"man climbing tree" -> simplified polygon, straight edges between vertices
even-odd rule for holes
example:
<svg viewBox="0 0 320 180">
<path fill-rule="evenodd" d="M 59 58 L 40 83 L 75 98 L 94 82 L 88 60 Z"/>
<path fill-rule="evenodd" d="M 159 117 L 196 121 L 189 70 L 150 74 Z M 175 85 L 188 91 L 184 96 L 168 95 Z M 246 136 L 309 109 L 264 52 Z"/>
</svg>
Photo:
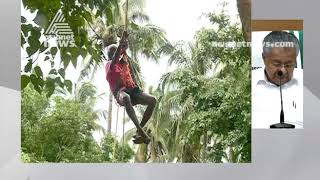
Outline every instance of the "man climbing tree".
<svg viewBox="0 0 320 180">
<path fill-rule="evenodd" d="M 108 62 L 106 65 L 106 78 L 109 84 L 111 90 L 115 98 L 119 105 L 124 106 L 129 117 L 133 122 L 137 129 L 137 133 L 134 137 L 133 142 L 137 144 L 146 143 L 147 145 L 150 141 L 150 138 L 142 128 L 146 125 L 152 114 L 156 104 L 156 100 L 155 97 L 145 93 L 139 88 L 135 77 L 133 71 L 129 56 L 127 55 L 126 50 L 128 47 L 127 34 L 125 30 L 118 45 L 113 44 L 108 46 L 107 50 L 108 52 Z M 147 105 L 146 111 L 144 112 L 143 117 L 140 123 L 139 122 L 133 107 L 138 104 Z"/>
</svg>

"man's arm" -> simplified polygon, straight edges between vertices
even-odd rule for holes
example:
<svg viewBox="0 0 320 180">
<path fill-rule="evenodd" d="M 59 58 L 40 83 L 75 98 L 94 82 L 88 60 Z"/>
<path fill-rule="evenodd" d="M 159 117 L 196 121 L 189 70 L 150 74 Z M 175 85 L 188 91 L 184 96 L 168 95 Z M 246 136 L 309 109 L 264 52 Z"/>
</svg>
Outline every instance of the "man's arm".
<svg viewBox="0 0 320 180">
<path fill-rule="evenodd" d="M 128 46 L 127 36 L 128 36 L 126 31 L 124 31 L 120 40 L 119 46 L 117 48 L 113 56 L 111 64 L 111 66 L 112 68 L 118 59 L 119 61 L 120 55 L 121 57 L 122 52 L 126 50 Z"/>
</svg>

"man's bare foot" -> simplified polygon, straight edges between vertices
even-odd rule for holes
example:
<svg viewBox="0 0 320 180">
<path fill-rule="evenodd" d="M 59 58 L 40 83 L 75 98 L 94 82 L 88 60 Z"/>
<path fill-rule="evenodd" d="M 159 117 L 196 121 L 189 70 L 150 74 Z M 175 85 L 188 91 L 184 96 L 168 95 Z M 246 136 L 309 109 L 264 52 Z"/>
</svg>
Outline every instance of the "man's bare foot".
<svg viewBox="0 0 320 180">
<path fill-rule="evenodd" d="M 150 134 L 152 132 L 146 128 L 148 127 L 144 127 L 143 129 L 146 134 Z M 139 134 L 138 130 L 136 130 L 136 133 L 131 137 L 135 138 L 141 135 Z"/>
<path fill-rule="evenodd" d="M 141 143 L 149 144 L 150 140 L 150 138 L 148 137 L 143 137 L 140 135 L 135 135 L 134 139 L 135 138 L 133 141 L 135 144 L 143 144 Z"/>
</svg>

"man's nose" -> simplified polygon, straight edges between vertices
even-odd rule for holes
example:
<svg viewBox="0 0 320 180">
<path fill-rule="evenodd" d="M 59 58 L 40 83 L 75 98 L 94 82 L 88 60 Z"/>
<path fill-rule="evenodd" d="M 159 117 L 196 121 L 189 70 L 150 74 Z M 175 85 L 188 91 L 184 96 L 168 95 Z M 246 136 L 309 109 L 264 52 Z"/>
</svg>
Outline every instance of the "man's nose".
<svg viewBox="0 0 320 180">
<path fill-rule="evenodd" d="M 281 70 L 284 76 L 287 72 L 287 70 L 284 66 L 283 64 L 280 69 L 280 72 Z"/>
</svg>

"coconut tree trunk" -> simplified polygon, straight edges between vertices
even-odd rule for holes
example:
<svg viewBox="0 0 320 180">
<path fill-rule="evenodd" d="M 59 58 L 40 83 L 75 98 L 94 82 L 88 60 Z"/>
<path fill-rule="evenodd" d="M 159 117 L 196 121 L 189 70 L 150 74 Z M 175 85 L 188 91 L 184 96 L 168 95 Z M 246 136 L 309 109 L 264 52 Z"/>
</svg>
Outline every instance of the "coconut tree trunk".
<svg viewBox="0 0 320 180">
<path fill-rule="evenodd" d="M 115 135 L 117 135 L 118 124 L 119 116 L 119 104 L 117 107 L 117 111 L 116 124 Z"/>
<path fill-rule="evenodd" d="M 157 162 L 157 159 L 158 157 L 156 149 L 157 147 L 156 143 L 154 142 L 154 138 L 153 141 L 151 144 L 150 148 L 151 158 L 151 162 Z"/>
<path fill-rule="evenodd" d="M 125 107 L 123 113 L 123 117 L 122 132 L 122 143 L 121 141 L 122 145 L 122 148 L 123 146 L 122 151 L 121 161 L 123 161 L 123 155 L 124 145 L 125 141 L 124 143 L 125 139 L 124 137 L 125 129 Z"/>
<path fill-rule="evenodd" d="M 136 153 L 135 158 L 135 162 L 146 162 L 147 156 L 147 145 L 145 144 L 140 144 Z"/>
<path fill-rule="evenodd" d="M 242 29 L 244 33 L 245 40 L 248 42 L 251 41 L 251 0 L 237 0 L 237 4 L 238 10 L 242 25 Z"/>
<path fill-rule="evenodd" d="M 113 96 L 110 90 L 109 99 L 108 114 L 108 120 L 107 124 L 108 123 L 107 131 L 110 135 L 111 133 L 112 118 L 113 99 Z"/>
</svg>

